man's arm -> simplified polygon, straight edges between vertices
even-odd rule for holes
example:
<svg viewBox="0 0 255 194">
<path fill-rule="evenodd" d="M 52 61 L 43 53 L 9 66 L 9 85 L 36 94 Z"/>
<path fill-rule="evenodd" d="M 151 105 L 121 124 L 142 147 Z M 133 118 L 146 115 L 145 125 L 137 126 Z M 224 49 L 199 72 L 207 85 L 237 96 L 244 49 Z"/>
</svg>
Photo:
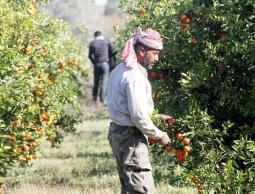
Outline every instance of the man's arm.
<svg viewBox="0 0 255 194">
<path fill-rule="evenodd" d="M 108 47 L 110 48 L 108 48 L 109 54 L 108 52 L 109 57 L 109 61 L 110 71 L 112 71 L 116 66 L 116 55 L 117 53 L 112 43 L 109 41 Z"/>
<path fill-rule="evenodd" d="M 114 57 L 115 56 L 117 52 L 116 52 L 114 47 L 112 43 L 112 42 L 109 41 L 108 48 L 109 46 L 109 58 Z"/>
<path fill-rule="evenodd" d="M 148 99 L 146 89 L 143 83 L 138 83 L 140 82 L 136 80 L 128 84 L 127 89 L 128 107 L 132 121 L 135 125 L 141 132 L 147 136 L 152 139 L 159 140 L 160 144 L 165 144 L 169 142 L 169 138 L 166 132 L 164 132 L 157 128 L 153 123 L 147 110 L 148 106 L 146 99 Z"/>
<path fill-rule="evenodd" d="M 90 43 L 89 48 L 89 53 L 88 57 L 92 63 L 93 65 L 94 63 L 94 46 L 93 48 L 92 43 Z"/>
</svg>

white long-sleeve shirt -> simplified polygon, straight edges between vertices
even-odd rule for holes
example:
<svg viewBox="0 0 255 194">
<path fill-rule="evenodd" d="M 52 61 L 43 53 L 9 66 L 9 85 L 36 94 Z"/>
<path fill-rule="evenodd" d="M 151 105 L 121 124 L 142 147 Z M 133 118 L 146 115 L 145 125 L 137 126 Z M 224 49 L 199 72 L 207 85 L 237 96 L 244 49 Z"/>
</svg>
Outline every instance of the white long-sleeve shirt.
<svg viewBox="0 0 255 194">
<path fill-rule="evenodd" d="M 107 96 L 108 112 L 109 110 L 110 119 L 115 123 L 122 126 L 136 126 L 142 133 L 148 137 L 155 139 L 159 139 L 163 136 L 163 132 L 156 127 L 151 120 L 150 116 L 153 112 L 154 108 L 152 97 L 151 86 L 149 82 L 147 77 L 147 73 L 146 69 L 137 63 L 133 69 L 128 69 L 122 64 L 120 64 L 112 71 L 108 86 Z"/>
</svg>

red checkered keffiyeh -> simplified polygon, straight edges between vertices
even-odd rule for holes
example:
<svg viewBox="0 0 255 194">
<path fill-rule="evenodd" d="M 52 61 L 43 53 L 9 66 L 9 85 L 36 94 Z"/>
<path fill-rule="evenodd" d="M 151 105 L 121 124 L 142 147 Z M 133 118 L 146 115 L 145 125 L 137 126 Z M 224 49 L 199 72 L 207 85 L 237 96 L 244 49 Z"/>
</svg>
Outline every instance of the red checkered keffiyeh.
<svg viewBox="0 0 255 194">
<path fill-rule="evenodd" d="M 162 50 L 163 48 L 163 43 L 160 34 L 156 30 L 150 29 L 146 29 L 136 33 L 130 37 L 126 43 L 124 48 L 122 52 L 121 58 L 123 62 L 126 67 L 132 69 L 137 62 L 137 59 L 136 54 L 134 49 L 134 45 L 137 41 L 138 42 L 150 48 L 157 50 Z"/>
</svg>

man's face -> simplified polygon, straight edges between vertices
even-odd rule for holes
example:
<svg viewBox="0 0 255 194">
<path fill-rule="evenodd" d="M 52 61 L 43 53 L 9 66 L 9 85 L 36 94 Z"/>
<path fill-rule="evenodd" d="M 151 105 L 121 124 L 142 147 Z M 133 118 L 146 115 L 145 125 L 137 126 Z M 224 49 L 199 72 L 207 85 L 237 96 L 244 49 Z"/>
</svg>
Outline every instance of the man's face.
<svg viewBox="0 0 255 194">
<path fill-rule="evenodd" d="M 148 50 L 144 52 L 144 58 L 143 63 L 142 65 L 147 68 L 149 68 L 155 65 L 155 64 L 158 60 L 159 55 L 160 51 L 154 50 Z"/>
</svg>

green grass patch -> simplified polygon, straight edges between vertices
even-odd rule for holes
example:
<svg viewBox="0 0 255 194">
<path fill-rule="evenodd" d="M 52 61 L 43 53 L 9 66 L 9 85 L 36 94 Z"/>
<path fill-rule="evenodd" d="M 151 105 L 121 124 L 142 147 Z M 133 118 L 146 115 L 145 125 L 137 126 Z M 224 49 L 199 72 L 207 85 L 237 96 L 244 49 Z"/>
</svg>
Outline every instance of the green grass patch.
<svg viewBox="0 0 255 194">
<path fill-rule="evenodd" d="M 16 168 L 9 172 L 7 176 L 4 180 L 8 194 L 39 194 L 44 193 L 51 194 L 73 194 L 83 193 L 102 194 L 118 194 L 120 190 L 119 181 L 115 162 L 107 138 L 107 133 L 110 120 L 103 119 L 105 120 L 87 120 L 83 123 L 77 126 L 78 130 L 66 137 L 60 148 L 51 148 L 50 144 L 46 141 L 41 142 L 41 150 L 43 150 L 36 161 L 33 161 L 29 167 L 23 168 Z M 178 179 L 174 187 L 170 186 L 168 179 L 169 175 L 164 167 L 159 164 L 153 162 L 155 180 L 157 187 L 157 194 L 166 194 L 173 193 L 186 194 L 191 194 L 192 190 L 178 187 Z"/>
</svg>

